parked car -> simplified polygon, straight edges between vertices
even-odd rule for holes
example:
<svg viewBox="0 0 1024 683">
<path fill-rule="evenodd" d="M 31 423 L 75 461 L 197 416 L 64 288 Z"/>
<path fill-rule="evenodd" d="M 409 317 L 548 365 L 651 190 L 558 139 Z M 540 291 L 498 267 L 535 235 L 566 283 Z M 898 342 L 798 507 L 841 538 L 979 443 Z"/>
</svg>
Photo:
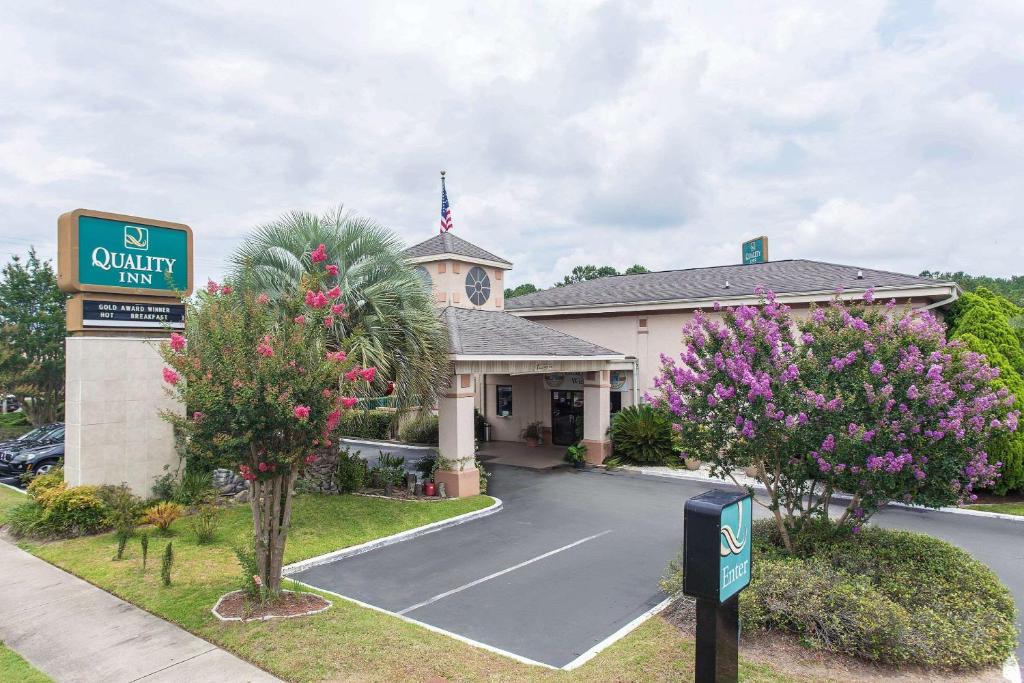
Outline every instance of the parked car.
<svg viewBox="0 0 1024 683">
<path fill-rule="evenodd" d="M 65 447 L 64 441 L 65 429 L 62 423 L 34 429 L 20 438 L 0 445 L 0 478 L 17 477 L 28 473 L 32 476 L 45 473 L 57 466 L 64 457 Z"/>
</svg>

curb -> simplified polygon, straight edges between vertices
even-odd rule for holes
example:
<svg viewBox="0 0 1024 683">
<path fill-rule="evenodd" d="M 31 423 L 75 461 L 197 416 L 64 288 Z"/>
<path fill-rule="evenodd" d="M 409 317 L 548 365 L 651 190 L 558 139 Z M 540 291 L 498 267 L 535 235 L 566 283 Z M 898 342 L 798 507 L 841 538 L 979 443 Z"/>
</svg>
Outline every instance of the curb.
<svg viewBox="0 0 1024 683">
<path fill-rule="evenodd" d="M 943 513 L 990 518 L 1019 523 L 1024 523 L 1024 516 L 954 507 L 929 508 L 897 502 L 889 502 L 886 506 L 925 512 L 939 512 Z M 635 466 L 622 466 L 623 471 L 651 477 L 702 482 L 711 485 L 718 485 L 737 486 L 734 482 L 725 479 L 713 478 L 685 473 L 651 472 Z M 752 488 L 762 491 L 766 490 L 762 484 L 749 484 Z"/>
<path fill-rule="evenodd" d="M 313 567 L 336 561 L 408 540 L 443 529 L 458 525 L 497 513 L 502 509 L 503 503 L 500 499 L 490 496 L 494 502 L 488 507 L 422 526 L 325 554 L 287 565 L 282 570 L 282 575 L 286 577 Z"/>
<path fill-rule="evenodd" d="M 27 495 L 26 491 L 12 485 L 0 482 L 0 486 L 2 486 L 22 494 Z"/>
<path fill-rule="evenodd" d="M 359 445 L 376 446 L 383 446 L 400 447 L 404 449 L 415 450 L 435 450 L 438 448 L 434 446 L 408 444 L 397 441 L 386 441 L 370 440 L 343 438 L 339 440 L 343 443 Z"/>
<path fill-rule="evenodd" d="M 1004 680 L 1008 683 L 1022 683 L 1022 676 L 1021 669 L 1015 656 L 1012 653 L 1004 663 L 1002 669 L 1002 675 Z"/>
<path fill-rule="evenodd" d="M 236 590 L 221 596 L 211 610 L 215 617 L 222 622 L 241 622 L 246 623 L 260 621 L 265 621 L 275 619 L 286 619 L 314 615 L 325 611 L 331 607 L 333 603 L 322 596 L 318 596 L 327 604 L 315 610 L 291 615 L 269 615 L 261 617 L 256 617 L 247 619 L 242 617 L 223 617 L 217 610 L 225 599 L 230 596 L 242 591 Z M 301 591 L 296 591 L 282 590 L 282 592 L 293 593 L 301 593 Z"/>
</svg>

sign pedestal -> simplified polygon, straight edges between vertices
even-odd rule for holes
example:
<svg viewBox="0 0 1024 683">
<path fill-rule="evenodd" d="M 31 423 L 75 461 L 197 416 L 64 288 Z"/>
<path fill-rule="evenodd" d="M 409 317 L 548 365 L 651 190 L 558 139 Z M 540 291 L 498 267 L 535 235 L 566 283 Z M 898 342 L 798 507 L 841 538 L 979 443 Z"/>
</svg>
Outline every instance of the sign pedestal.
<svg viewBox="0 0 1024 683">
<path fill-rule="evenodd" d="M 179 461 L 171 425 L 160 417 L 161 410 L 184 414 L 184 406 L 166 392 L 162 380 L 163 362 L 158 352 L 159 339 L 118 336 L 74 336 L 66 338 L 66 416 L 65 479 L 69 485 L 126 483 L 136 495 L 148 497 L 156 477 L 165 473 L 165 466 L 175 469 Z"/>
<path fill-rule="evenodd" d="M 739 632 L 738 593 L 724 603 L 719 604 L 717 600 L 698 598 L 696 602 L 696 638 L 695 681 L 702 682 L 726 683 L 738 680 L 738 638 Z"/>
<path fill-rule="evenodd" d="M 749 583 L 751 575 L 751 544 L 752 496 L 744 491 L 712 490 L 687 500 L 684 511 L 683 593 L 696 598 L 696 632 L 695 683 L 734 683 L 738 682 L 739 594 Z"/>
</svg>

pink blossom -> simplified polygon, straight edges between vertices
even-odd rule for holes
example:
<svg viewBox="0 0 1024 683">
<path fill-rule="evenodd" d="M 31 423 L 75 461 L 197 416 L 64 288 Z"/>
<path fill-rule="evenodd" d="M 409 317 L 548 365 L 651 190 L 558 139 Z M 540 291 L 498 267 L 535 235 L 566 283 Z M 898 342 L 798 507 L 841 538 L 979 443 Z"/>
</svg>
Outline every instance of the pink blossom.
<svg viewBox="0 0 1024 683">
<path fill-rule="evenodd" d="M 180 377 L 178 373 L 173 370 L 169 368 L 163 368 L 163 380 L 168 383 L 172 385 L 176 385 L 180 381 Z"/>
<path fill-rule="evenodd" d="M 324 244 L 319 244 L 316 249 L 311 252 L 310 258 L 313 263 L 319 263 L 324 261 L 327 259 L 326 248 Z"/>
<path fill-rule="evenodd" d="M 311 412 L 309 407 L 304 405 L 297 405 L 294 409 L 294 413 L 295 417 L 301 420 L 307 420 Z"/>
<path fill-rule="evenodd" d="M 171 349 L 177 352 L 183 350 L 186 344 L 186 338 L 182 335 L 178 333 L 174 332 L 170 335 L 170 342 L 169 342 Z"/>
<path fill-rule="evenodd" d="M 354 397 L 342 397 L 341 402 L 342 407 L 346 409 L 350 409 L 356 406 L 358 400 Z"/>
<path fill-rule="evenodd" d="M 193 421 L 197 422 L 201 420 L 202 420 L 205 415 L 200 411 L 195 411 L 193 414 Z"/>
<path fill-rule="evenodd" d="M 331 306 L 331 312 L 336 315 L 339 315 L 343 313 L 345 309 L 345 303 L 338 303 Z"/>
<path fill-rule="evenodd" d="M 333 277 L 338 275 L 339 269 L 337 265 L 332 264 L 328 264 L 325 268 L 328 275 Z"/>
<path fill-rule="evenodd" d="M 306 321 L 306 317 L 305 316 L 300 314 L 294 318 L 294 322 L 299 325 L 305 325 Z"/>
<path fill-rule="evenodd" d="M 222 285 L 220 290 L 222 295 L 229 295 L 233 290 L 231 286 L 226 284 Z"/>
<path fill-rule="evenodd" d="M 346 372 L 344 376 L 347 381 L 351 382 L 355 381 L 360 377 L 361 373 L 360 368 L 356 367 Z"/>
<path fill-rule="evenodd" d="M 259 304 L 264 305 L 270 302 L 270 297 L 266 293 L 262 293 L 257 296 L 256 301 Z"/>
<path fill-rule="evenodd" d="M 318 459 L 318 456 L 314 454 L 310 454 L 305 458 L 305 462 L 307 465 L 311 465 L 315 463 Z"/>
<path fill-rule="evenodd" d="M 324 319 L 323 323 L 325 327 L 333 327 L 335 319 L 333 314 L 327 314 Z"/>
<path fill-rule="evenodd" d="M 274 351 L 270 343 L 270 336 L 264 336 L 263 340 L 258 345 L 256 349 L 256 353 L 264 357 L 271 357 L 274 355 Z"/>
<path fill-rule="evenodd" d="M 326 352 L 326 359 L 330 361 L 343 362 L 347 359 L 347 354 L 343 351 L 339 351 L 335 352 Z"/>
<path fill-rule="evenodd" d="M 864 301 L 869 304 L 873 303 L 874 299 L 874 287 L 869 287 L 865 292 L 863 296 Z"/>
<path fill-rule="evenodd" d="M 265 462 L 260 462 L 258 465 L 258 470 L 262 472 L 266 472 L 269 468 L 268 464 Z"/>
<path fill-rule="evenodd" d="M 323 398 L 328 399 L 330 399 L 332 395 L 332 391 L 326 388 L 322 390 L 322 394 Z"/>
<path fill-rule="evenodd" d="M 331 431 L 336 428 L 340 421 L 341 415 L 340 411 L 337 410 L 330 412 L 326 420 L 326 427 L 327 431 Z"/>
<path fill-rule="evenodd" d="M 371 366 L 370 368 L 366 368 L 361 371 L 361 376 L 364 381 L 371 382 L 374 380 L 376 373 L 376 368 Z"/>
<path fill-rule="evenodd" d="M 211 279 L 207 281 L 206 290 L 211 295 L 217 294 L 220 289 L 219 285 Z"/>
<path fill-rule="evenodd" d="M 337 299 L 341 294 L 340 286 L 336 286 L 327 291 L 327 296 L 331 299 Z"/>
</svg>

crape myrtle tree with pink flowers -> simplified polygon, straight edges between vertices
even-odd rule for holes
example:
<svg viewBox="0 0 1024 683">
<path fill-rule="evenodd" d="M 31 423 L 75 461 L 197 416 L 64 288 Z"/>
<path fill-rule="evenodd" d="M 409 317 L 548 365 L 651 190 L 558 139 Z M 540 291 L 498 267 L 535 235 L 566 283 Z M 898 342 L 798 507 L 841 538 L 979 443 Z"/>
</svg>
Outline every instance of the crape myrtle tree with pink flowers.
<svg viewBox="0 0 1024 683">
<path fill-rule="evenodd" d="M 188 303 L 185 335 L 175 334 L 161 346 L 164 382 L 186 407 L 188 415 L 165 415 L 188 440 L 189 448 L 210 458 L 215 455 L 232 463 L 249 483 L 259 581 L 268 596 L 280 594 L 282 566 L 291 513 L 293 486 L 304 467 L 315 462 L 317 450 L 330 446 L 343 412 L 356 406 L 357 396 L 375 377 L 376 369 L 356 367 L 343 349 L 331 348 L 327 340 L 336 316 L 343 315 L 336 267 L 330 264 L 322 244 L 309 257 L 317 266 L 292 289 L 277 292 L 274 299 L 249 287 L 212 283 Z"/>
<path fill-rule="evenodd" d="M 838 295 L 829 306 L 813 307 L 809 319 L 797 322 L 771 292 L 758 291 L 762 304 L 723 309 L 716 304 L 717 316 L 699 312 L 683 329 L 683 351 L 677 359 L 662 355 L 662 366 L 649 401 L 671 412 L 685 455 L 709 462 L 713 475 L 732 477 L 735 470 L 754 465 L 767 492 L 768 503 L 786 549 L 793 552 L 793 535 L 812 520 L 829 521 L 829 504 L 845 501 L 845 509 L 833 522 L 857 533 L 869 517 L 889 500 L 938 507 L 973 500 L 975 486 L 989 486 L 998 474 L 999 463 L 989 461 L 984 447 L 992 437 L 1017 430 L 1018 415 L 1012 394 L 991 384 L 999 374 L 983 357 L 946 338 L 943 326 L 929 311 L 899 311 L 893 301 L 877 305 L 870 289 L 859 301 L 844 301 Z M 837 501 L 838 491 L 848 496 Z"/>
</svg>

